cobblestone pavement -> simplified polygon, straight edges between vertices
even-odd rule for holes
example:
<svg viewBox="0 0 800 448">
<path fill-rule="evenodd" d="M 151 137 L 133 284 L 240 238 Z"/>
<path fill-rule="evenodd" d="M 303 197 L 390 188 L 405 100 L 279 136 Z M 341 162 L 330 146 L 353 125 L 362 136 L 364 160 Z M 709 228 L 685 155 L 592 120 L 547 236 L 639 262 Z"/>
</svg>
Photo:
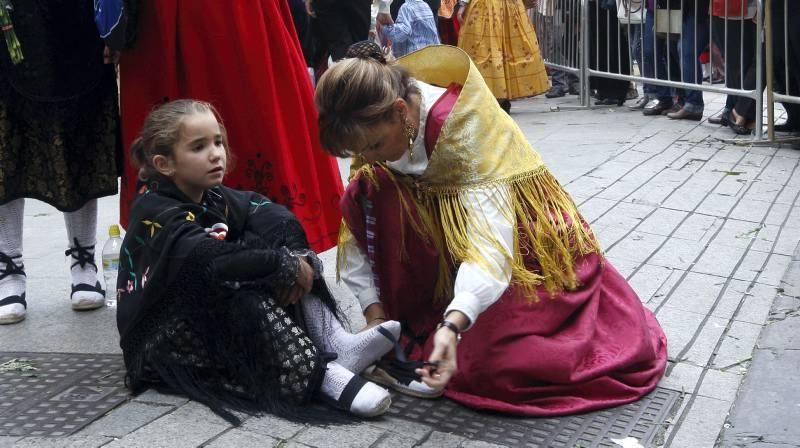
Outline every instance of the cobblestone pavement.
<svg viewBox="0 0 800 448">
<path fill-rule="evenodd" d="M 680 404 L 666 423 L 658 443 L 674 447 L 712 447 L 719 443 L 721 431 L 732 424 L 727 417 L 749 367 L 762 329 L 771 322 L 770 312 L 774 299 L 791 300 L 782 282 L 800 235 L 800 150 L 784 147 L 756 146 L 719 139 L 732 139 L 732 132 L 706 123 L 650 118 L 624 108 L 566 111 L 575 98 L 555 100 L 535 99 L 515 102 L 511 113 L 577 202 L 601 240 L 610 260 L 635 288 L 644 304 L 656 313 L 669 338 L 669 367 L 660 387 L 681 392 Z M 270 417 L 251 418 L 235 429 L 197 403 L 149 391 L 123 405 L 68 438 L 0 437 L 0 446 L 148 447 L 241 446 L 322 447 L 330 446 L 375 447 L 419 446 L 472 448 L 497 446 L 447 433 L 443 428 L 389 418 L 329 428 L 296 424 Z M 0 347 L 6 352 L 119 353 L 113 308 L 86 313 L 71 312 L 68 300 L 68 265 L 62 254 L 66 238 L 60 213 L 39 202 L 29 200 L 25 215 L 24 249 L 28 276 L 28 319 L 21 324 L 0 328 Z M 333 281 L 334 250 L 323 253 L 330 280 L 355 328 L 364 324 L 352 295 Z M 102 242 L 118 211 L 115 198 L 101 199 L 98 241 Z M 707 116 L 720 110 L 725 98 L 707 94 Z M 561 103 L 562 112 L 550 109 Z"/>
</svg>

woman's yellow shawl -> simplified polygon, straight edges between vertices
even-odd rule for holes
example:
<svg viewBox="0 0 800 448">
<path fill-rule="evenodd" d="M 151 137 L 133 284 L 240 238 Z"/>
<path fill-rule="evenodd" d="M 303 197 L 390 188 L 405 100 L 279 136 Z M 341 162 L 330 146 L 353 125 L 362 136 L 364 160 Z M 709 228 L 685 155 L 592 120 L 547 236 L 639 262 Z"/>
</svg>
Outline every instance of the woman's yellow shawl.
<svg viewBox="0 0 800 448">
<path fill-rule="evenodd" d="M 490 263 L 470 243 L 469 235 L 480 237 L 492 243 L 512 264 L 512 285 L 528 289 L 531 297 L 538 298 L 536 288 L 542 284 L 551 296 L 564 289 L 571 290 L 578 287 L 574 266 L 575 256 L 601 251 L 587 224 L 582 219 L 573 200 L 545 166 L 540 155 L 534 150 L 512 118 L 502 110 L 468 55 L 456 46 L 430 46 L 397 60 L 417 79 L 430 84 L 446 87 L 452 83 L 462 84 L 463 88 L 444 124 L 425 172 L 416 178 L 391 171 L 396 184 L 410 192 L 419 214 L 420 219 L 411 219 L 411 225 L 421 238 L 429 239 L 444 254 L 449 254 L 451 260 L 440 259 L 440 277 L 437 287 L 437 299 L 452 297 L 452 275 L 449 262 L 472 261 L 485 267 L 491 272 Z M 494 200 L 511 222 L 516 222 L 513 253 L 508 253 L 492 234 L 483 216 L 466 213 L 461 201 L 466 201 L 465 192 L 476 189 L 495 189 Z M 373 166 L 362 163 L 355 174 L 372 177 Z M 340 243 L 350 236 L 344 225 Z M 405 209 L 411 206 L 400 195 Z M 404 212 L 406 218 L 413 215 Z"/>
</svg>

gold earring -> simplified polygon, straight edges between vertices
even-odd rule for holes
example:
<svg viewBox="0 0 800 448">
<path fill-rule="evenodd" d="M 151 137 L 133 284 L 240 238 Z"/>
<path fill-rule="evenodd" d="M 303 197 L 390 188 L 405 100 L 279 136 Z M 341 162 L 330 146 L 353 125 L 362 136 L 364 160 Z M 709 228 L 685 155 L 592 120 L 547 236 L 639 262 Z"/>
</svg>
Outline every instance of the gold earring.
<svg viewBox="0 0 800 448">
<path fill-rule="evenodd" d="M 415 131 L 409 120 L 405 120 L 405 131 L 408 138 L 409 159 L 412 161 L 413 157 L 414 130 Z"/>
</svg>

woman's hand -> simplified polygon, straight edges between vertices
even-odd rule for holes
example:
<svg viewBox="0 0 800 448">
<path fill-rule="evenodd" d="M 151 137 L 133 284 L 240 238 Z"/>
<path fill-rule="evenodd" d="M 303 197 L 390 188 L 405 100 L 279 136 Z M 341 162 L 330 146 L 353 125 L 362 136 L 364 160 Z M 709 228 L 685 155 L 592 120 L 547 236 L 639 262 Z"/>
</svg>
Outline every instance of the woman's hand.
<svg viewBox="0 0 800 448">
<path fill-rule="evenodd" d="M 282 306 L 286 306 L 298 303 L 300 299 L 308 293 L 313 286 L 314 276 L 314 271 L 311 265 L 306 261 L 305 257 L 298 257 L 298 270 L 297 277 L 294 284 L 291 288 L 285 290 L 278 294 L 279 304 Z"/>
<path fill-rule="evenodd" d="M 455 332 L 446 327 L 440 327 L 434 335 L 433 348 L 429 361 L 431 363 L 436 363 L 436 366 L 426 366 L 420 369 L 416 369 L 416 373 L 422 377 L 422 381 L 427 385 L 438 390 L 442 390 L 446 386 L 457 370 L 456 352 L 457 336 Z"/>
</svg>

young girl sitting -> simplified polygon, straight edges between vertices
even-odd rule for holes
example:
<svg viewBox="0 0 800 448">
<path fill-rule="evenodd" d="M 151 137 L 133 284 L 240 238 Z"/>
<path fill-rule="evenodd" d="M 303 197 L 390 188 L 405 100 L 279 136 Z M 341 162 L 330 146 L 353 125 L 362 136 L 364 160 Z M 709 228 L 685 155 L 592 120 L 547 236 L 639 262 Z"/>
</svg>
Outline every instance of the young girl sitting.
<svg viewBox="0 0 800 448">
<path fill-rule="evenodd" d="M 165 387 L 200 402 L 233 423 L 240 421 L 231 411 L 268 412 L 292 418 L 309 417 L 309 412 L 301 407 L 317 390 L 328 401 L 359 416 L 375 416 L 387 411 L 391 400 L 386 390 L 359 377 L 358 373 L 389 350 L 400 332 L 400 324 L 394 320 L 353 336 L 339 324 L 336 305 L 323 280 L 321 262 L 310 250 L 302 226 L 288 210 L 256 193 L 235 190 L 221 185 L 229 158 L 225 129 L 211 104 L 192 100 L 181 100 L 161 105 L 146 118 L 141 134 L 132 145 L 133 158 L 140 171 L 141 187 L 132 208 L 127 233 L 122 246 L 118 285 L 119 303 L 117 320 L 127 372 L 127 383 L 135 394 L 150 386 Z"/>
</svg>

